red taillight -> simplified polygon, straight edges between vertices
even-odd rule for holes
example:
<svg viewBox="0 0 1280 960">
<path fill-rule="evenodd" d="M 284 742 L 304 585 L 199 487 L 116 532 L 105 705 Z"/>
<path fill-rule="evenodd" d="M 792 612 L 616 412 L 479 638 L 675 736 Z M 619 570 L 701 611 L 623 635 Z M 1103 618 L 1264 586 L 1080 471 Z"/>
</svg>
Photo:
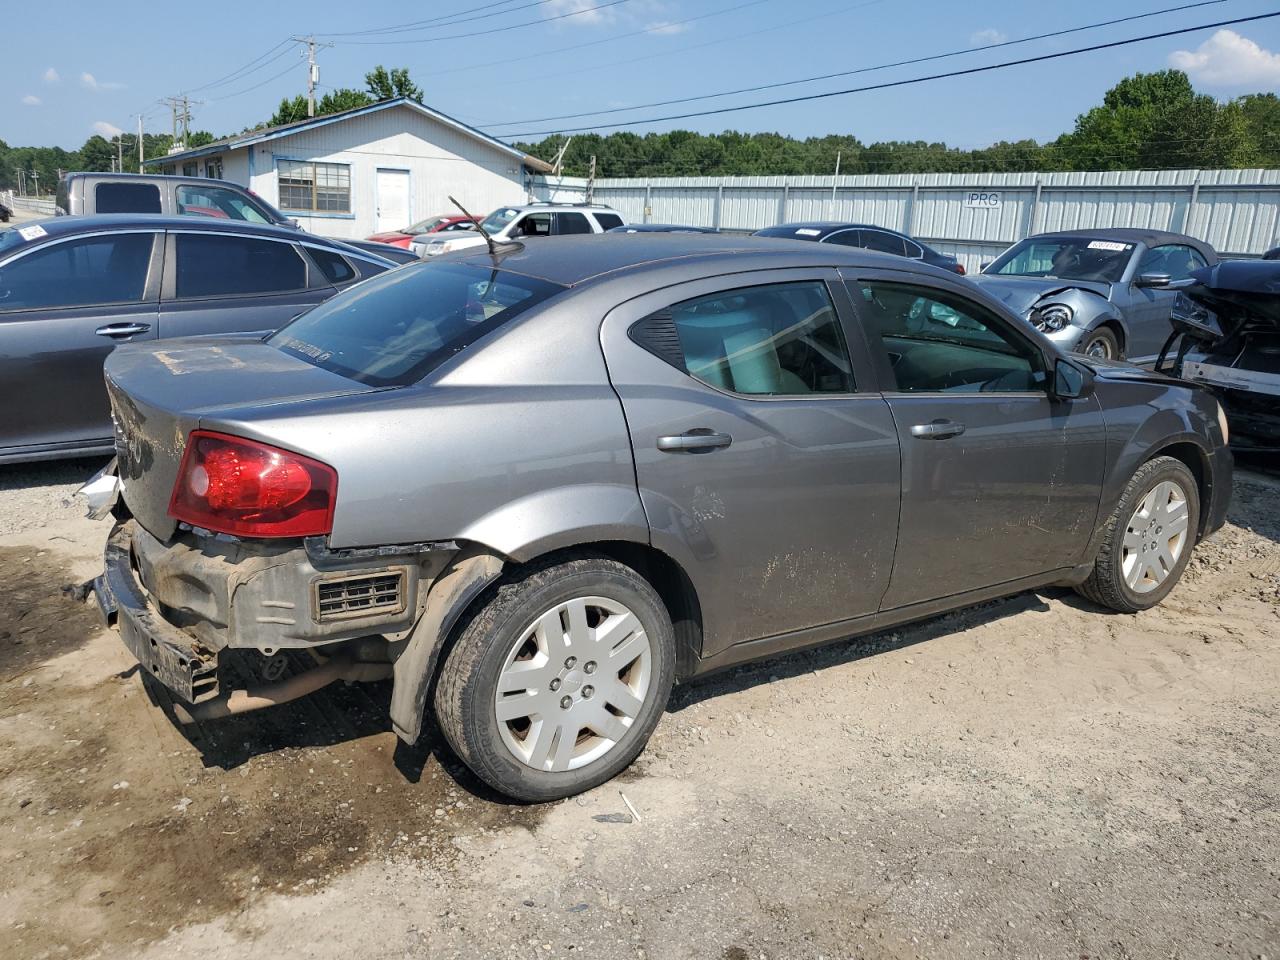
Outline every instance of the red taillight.
<svg viewBox="0 0 1280 960">
<path fill-rule="evenodd" d="M 169 514 L 176 519 L 210 531 L 253 537 L 301 537 L 331 532 L 338 477 L 332 467 L 307 457 L 252 440 L 201 430 L 191 432 L 169 505 Z"/>
<path fill-rule="evenodd" d="M 966 271 L 963 265 L 964 264 L 956 263 L 954 267 L 954 271 L 959 275 L 965 275 Z"/>
</svg>

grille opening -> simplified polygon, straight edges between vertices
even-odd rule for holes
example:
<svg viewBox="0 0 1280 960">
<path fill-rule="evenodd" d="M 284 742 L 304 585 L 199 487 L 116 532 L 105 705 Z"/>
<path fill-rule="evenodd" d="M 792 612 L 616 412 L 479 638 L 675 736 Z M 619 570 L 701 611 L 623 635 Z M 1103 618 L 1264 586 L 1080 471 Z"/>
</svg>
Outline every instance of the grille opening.
<svg viewBox="0 0 1280 960">
<path fill-rule="evenodd" d="M 405 575 L 403 571 L 397 571 L 321 580 L 314 583 L 316 619 L 320 621 L 351 618 L 377 614 L 401 612 L 404 608 L 404 595 Z"/>
</svg>

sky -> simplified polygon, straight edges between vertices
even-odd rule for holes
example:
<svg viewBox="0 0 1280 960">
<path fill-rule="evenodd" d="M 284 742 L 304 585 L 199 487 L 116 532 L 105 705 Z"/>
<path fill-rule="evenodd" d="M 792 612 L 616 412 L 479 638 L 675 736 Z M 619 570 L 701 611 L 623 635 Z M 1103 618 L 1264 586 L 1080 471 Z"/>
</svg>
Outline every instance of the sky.
<svg viewBox="0 0 1280 960">
<path fill-rule="evenodd" d="M 22 43 L 9 31 L 0 65 L 0 139 L 11 145 L 80 146 L 89 135 L 136 129 L 138 113 L 150 132 L 169 132 L 172 115 L 158 100 L 186 93 L 194 100 L 192 127 L 224 136 L 270 118 L 282 98 L 306 92 L 307 66 L 293 35 L 310 34 L 332 45 L 319 49 L 320 93 L 339 86 L 363 87 L 363 74 L 377 64 L 408 67 L 429 105 L 495 135 L 533 134 L 629 121 L 916 77 L 1274 11 L 1276 0 L 1233 0 L 999 49 L 981 47 L 1181 5 L 1192 0 L 1077 0 L 1072 4 L 987 0 L 960 4 L 938 0 L 457 0 L 364 6 L 347 0 L 312 0 L 304 5 L 223 0 L 214 16 L 185 15 L 148 0 L 67 0 L 59 6 L 57 43 Z M 798 137 L 838 133 L 876 140 L 923 140 L 973 148 L 1001 140 L 1053 139 L 1125 75 L 1175 66 L 1188 72 L 1198 89 L 1224 100 L 1247 92 L 1280 92 L 1280 17 L 975 75 L 780 106 L 627 127 L 638 132 L 668 129 L 770 131 Z M 688 104 L 561 119 L 571 115 L 733 90 L 953 52 L 960 56 Z"/>
</svg>

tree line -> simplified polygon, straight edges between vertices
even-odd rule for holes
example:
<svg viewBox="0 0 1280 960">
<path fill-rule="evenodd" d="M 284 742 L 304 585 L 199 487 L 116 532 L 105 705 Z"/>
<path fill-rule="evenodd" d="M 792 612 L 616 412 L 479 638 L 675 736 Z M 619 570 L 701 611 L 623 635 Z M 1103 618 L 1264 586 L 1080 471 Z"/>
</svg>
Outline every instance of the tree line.
<svg viewBox="0 0 1280 960">
<path fill-rule="evenodd" d="M 1045 144 L 1029 139 L 970 150 L 927 141 L 864 142 L 851 133 L 798 139 L 775 133 L 725 132 L 707 135 L 684 130 L 645 134 L 623 133 L 573 135 L 564 156 L 563 173 L 585 177 L 595 155 L 597 177 L 724 176 L 832 174 L 838 159 L 841 174 L 862 174 L 1280 167 L 1280 97 L 1272 93 L 1251 94 L 1223 102 L 1195 91 L 1185 72 L 1169 70 L 1126 77 L 1104 95 L 1103 102 L 1077 118 L 1072 130 Z M 126 133 L 111 139 L 94 134 L 76 151 L 53 147 L 11 147 L 0 140 L 0 188 L 16 188 L 20 169 L 30 186 L 35 170 L 42 192 L 51 192 L 61 170 L 109 171 L 122 152 L 125 170 L 137 170 L 137 135 Z M 405 95 L 421 103 L 424 94 L 403 67 L 389 70 L 380 65 L 366 75 L 365 89 L 343 88 L 325 92 L 316 105 L 321 116 Z M 284 98 L 273 116 L 249 130 L 306 119 L 306 97 Z M 514 144 L 529 154 L 551 161 L 565 143 L 565 136 L 553 136 L 535 143 Z M 143 147 L 146 160 L 165 156 L 174 142 L 168 134 L 144 134 Z M 198 131 L 188 137 L 188 148 L 214 141 L 212 133 Z"/>
</svg>

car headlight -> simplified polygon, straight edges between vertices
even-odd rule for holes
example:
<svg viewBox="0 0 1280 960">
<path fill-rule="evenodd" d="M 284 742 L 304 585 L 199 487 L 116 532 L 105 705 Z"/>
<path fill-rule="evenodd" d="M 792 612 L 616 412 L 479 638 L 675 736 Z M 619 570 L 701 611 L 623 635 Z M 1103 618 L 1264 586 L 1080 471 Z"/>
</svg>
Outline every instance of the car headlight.
<svg viewBox="0 0 1280 960">
<path fill-rule="evenodd" d="M 1052 304 L 1033 311 L 1032 320 L 1037 329 L 1047 333 L 1059 332 L 1071 323 L 1073 312 L 1069 306 L 1058 304 Z"/>
</svg>

